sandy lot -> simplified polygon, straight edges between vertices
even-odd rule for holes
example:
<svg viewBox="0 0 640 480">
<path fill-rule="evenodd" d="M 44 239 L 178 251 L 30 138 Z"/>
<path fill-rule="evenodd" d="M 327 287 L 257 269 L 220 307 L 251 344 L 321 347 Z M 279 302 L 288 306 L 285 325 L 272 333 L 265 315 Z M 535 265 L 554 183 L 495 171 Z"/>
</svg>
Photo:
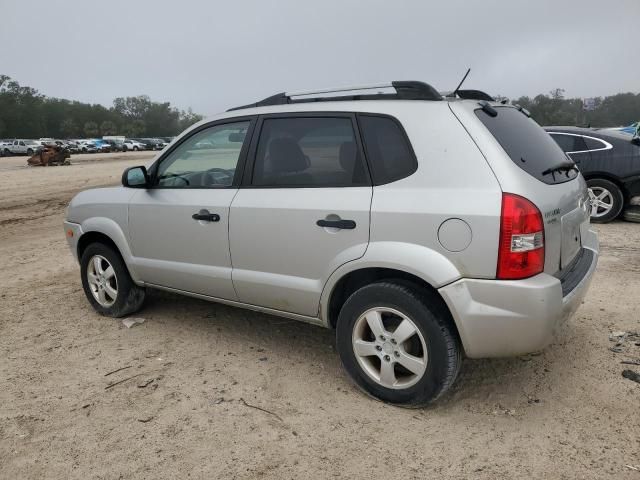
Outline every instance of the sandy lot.
<svg viewBox="0 0 640 480">
<path fill-rule="evenodd" d="M 620 376 L 625 367 L 620 360 L 640 357 L 640 346 L 626 345 L 623 353 L 611 353 L 610 331 L 640 329 L 640 225 L 621 222 L 599 227 L 603 255 L 588 298 L 554 343 L 539 355 L 503 360 L 466 361 L 454 390 L 432 407 L 409 411 L 373 401 L 354 388 L 342 371 L 331 332 L 305 324 L 164 293 L 151 293 L 147 307 L 138 316 L 146 321 L 128 330 L 120 321 L 99 317 L 90 307 L 81 289 L 78 268 L 68 251 L 61 226 L 66 205 L 75 192 L 95 186 L 118 183 L 124 167 L 148 162 L 150 154 L 74 156 L 71 167 L 25 168 L 25 158 L 0 158 L 0 479 L 235 478 L 553 478 L 558 479 L 589 478 L 640 479 L 640 385 Z"/>
</svg>

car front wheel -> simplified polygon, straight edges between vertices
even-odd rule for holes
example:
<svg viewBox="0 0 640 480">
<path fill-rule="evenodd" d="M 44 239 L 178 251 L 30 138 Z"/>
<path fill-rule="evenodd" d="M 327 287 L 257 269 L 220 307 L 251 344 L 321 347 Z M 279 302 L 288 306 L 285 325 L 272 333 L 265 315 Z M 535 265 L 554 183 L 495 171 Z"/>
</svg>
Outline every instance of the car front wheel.
<svg viewBox="0 0 640 480">
<path fill-rule="evenodd" d="M 137 311 L 142 307 L 145 299 L 145 289 L 137 286 L 131 278 L 124 262 L 117 251 L 109 246 L 102 243 L 94 243 L 89 245 L 83 253 L 81 259 L 81 271 L 83 288 L 87 298 L 97 312 L 103 315 L 113 317 L 121 317 Z"/>
<path fill-rule="evenodd" d="M 461 347 L 449 312 L 434 293 L 390 281 L 374 283 L 361 288 L 349 297 L 340 311 L 337 327 L 337 348 L 344 367 L 356 384 L 369 394 L 384 401 L 397 405 L 414 407 L 426 404 L 438 398 L 453 384 L 461 364 Z"/>
<path fill-rule="evenodd" d="M 587 183 L 591 205 L 591 221 L 594 223 L 607 223 L 618 217 L 624 205 L 624 196 L 620 188 L 614 183 L 605 179 L 589 179 Z"/>
</svg>

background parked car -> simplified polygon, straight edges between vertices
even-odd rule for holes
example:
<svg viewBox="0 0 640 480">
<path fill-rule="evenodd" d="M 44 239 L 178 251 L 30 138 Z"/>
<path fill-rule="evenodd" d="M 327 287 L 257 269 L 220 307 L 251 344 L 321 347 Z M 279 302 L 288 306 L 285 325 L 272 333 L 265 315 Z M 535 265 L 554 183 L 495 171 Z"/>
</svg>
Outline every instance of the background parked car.
<svg viewBox="0 0 640 480">
<path fill-rule="evenodd" d="M 628 206 L 632 198 L 640 195 L 640 141 L 627 133 L 613 130 L 575 127 L 545 127 L 555 141 L 579 167 L 587 182 L 592 203 L 591 220 L 596 223 L 606 223 L 618 217 L 624 208 Z"/>
<path fill-rule="evenodd" d="M 100 150 L 99 149 L 95 143 L 94 141 L 88 140 L 84 140 L 79 142 L 79 148 L 80 152 L 85 153 L 96 153 Z"/>
<path fill-rule="evenodd" d="M 35 140 L 16 139 L 9 145 L 5 147 L 5 151 L 15 155 L 28 155 L 30 156 L 42 149 L 42 144 Z"/>
<path fill-rule="evenodd" d="M 132 140 L 135 140 L 145 145 L 145 149 L 150 150 L 159 150 L 163 148 L 161 144 L 159 144 L 158 140 L 150 138 L 136 138 Z"/>
<path fill-rule="evenodd" d="M 94 139 L 93 141 L 98 149 L 98 151 L 105 153 L 108 153 L 112 151 L 112 148 L 110 144 L 106 141 L 102 139 Z"/>
<path fill-rule="evenodd" d="M 0 140 L 0 157 L 12 155 L 8 147 L 12 144 L 12 140 L 6 139 L 3 140 Z"/>
<path fill-rule="evenodd" d="M 102 141 L 110 146 L 110 151 L 114 152 L 119 151 L 123 151 L 123 142 L 115 139 L 103 139 Z"/>
<path fill-rule="evenodd" d="M 636 122 L 624 127 L 617 127 L 606 129 L 608 130 L 621 131 L 619 132 L 627 133 L 633 135 L 637 134 L 640 130 L 640 122 Z"/>
<path fill-rule="evenodd" d="M 145 150 L 147 149 L 145 144 L 135 140 L 131 139 L 126 139 L 123 143 L 123 151 L 134 151 Z"/>
</svg>

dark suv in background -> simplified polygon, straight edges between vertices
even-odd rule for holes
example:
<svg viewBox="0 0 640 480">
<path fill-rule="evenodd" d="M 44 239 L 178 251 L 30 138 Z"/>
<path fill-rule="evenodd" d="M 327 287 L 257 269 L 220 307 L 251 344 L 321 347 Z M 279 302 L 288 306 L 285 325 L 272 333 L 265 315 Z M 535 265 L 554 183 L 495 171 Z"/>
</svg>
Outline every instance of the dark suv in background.
<svg viewBox="0 0 640 480">
<path fill-rule="evenodd" d="M 628 206 L 632 198 L 640 195 L 640 140 L 632 135 L 618 131 L 593 128 L 569 127 L 554 126 L 544 128 L 569 157 L 577 164 L 587 183 L 592 204 L 591 221 L 595 223 L 606 223 L 618 217 L 624 208 Z"/>
</svg>

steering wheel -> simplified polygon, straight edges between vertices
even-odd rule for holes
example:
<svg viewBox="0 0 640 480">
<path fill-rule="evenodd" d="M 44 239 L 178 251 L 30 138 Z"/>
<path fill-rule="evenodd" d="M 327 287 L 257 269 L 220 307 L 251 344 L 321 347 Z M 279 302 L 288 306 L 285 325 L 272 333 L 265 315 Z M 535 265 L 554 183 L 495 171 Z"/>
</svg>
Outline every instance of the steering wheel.
<svg viewBox="0 0 640 480">
<path fill-rule="evenodd" d="M 180 174 L 171 173 L 167 173 L 165 172 L 161 178 L 160 179 L 160 180 L 164 180 L 169 178 L 181 180 L 188 186 L 190 185 L 190 181 L 186 178 Z"/>
<path fill-rule="evenodd" d="M 205 171 L 204 180 L 205 185 L 221 185 L 225 186 L 230 185 L 233 180 L 233 176 L 235 172 L 231 173 L 231 171 L 226 169 L 213 167 Z M 221 175 L 215 175 L 217 174 L 223 174 Z"/>
</svg>

